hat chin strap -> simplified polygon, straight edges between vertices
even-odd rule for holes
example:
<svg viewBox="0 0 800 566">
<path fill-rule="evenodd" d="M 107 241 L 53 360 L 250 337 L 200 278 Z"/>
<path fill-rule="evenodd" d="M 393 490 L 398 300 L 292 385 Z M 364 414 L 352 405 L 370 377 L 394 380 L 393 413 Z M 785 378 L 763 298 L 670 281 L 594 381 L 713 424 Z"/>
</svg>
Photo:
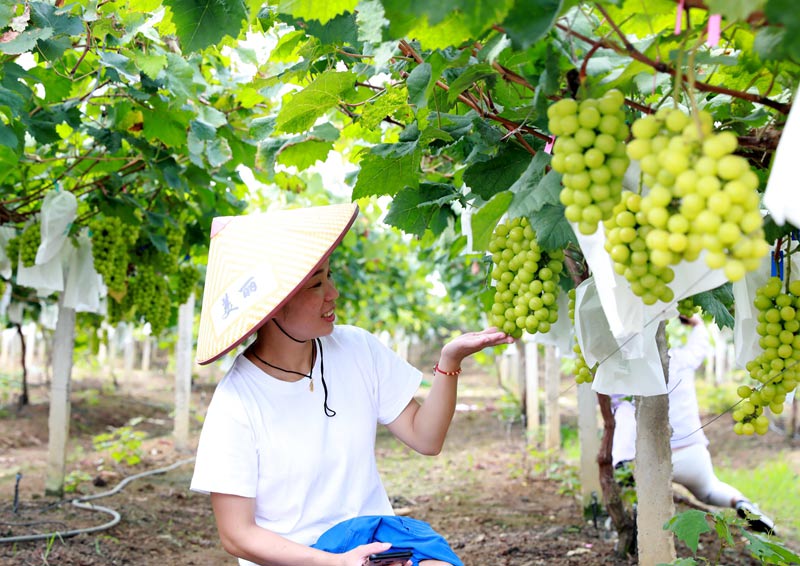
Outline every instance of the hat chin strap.
<svg viewBox="0 0 800 566">
<path fill-rule="evenodd" d="M 281 332 L 286 336 L 292 340 L 297 343 L 305 343 L 309 341 L 307 340 L 300 340 L 296 338 L 291 335 L 279 324 L 275 318 L 271 319 Z"/>
</svg>

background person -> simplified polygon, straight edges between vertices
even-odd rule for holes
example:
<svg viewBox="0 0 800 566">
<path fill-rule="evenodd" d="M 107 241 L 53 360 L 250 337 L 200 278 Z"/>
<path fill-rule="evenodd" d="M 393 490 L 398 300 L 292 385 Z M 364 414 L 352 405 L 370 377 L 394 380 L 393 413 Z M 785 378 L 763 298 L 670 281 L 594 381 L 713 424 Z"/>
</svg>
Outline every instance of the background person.
<svg viewBox="0 0 800 566">
<path fill-rule="evenodd" d="M 395 515 L 376 469 L 375 446 L 377 424 L 385 424 L 392 434 L 417 452 L 432 455 L 440 452 L 455 408 L 458 375 L 464 358 L 486 347 L 513 342 L 511 337 L 494 329 L 464 334 L 443 345 L 430 391 L 422 405 L 414 399 L 422 374 L 367 332 L 353 326 L 335 325 L 337 293 L 328 258 L 356 217 L 356 205 L 335 205 L 216 220 L 212 235 L 197 350 L 198 362 L 210 363 L 255 334 L 255 339 L 240 353 L 214 393 L 201 434 L 191 489 L 209 493 L 223 547 L 243 564 L 361 566 L 369 555 L 389 548 L 413 550 L 412 565 L 462 565 L 447 543 L 427 523 Z"/>
<path fill-rule="evenodd" d="M 698 500 L 713 506 L 734 508 L 742 518 L 746 518 L 752 529 L 761 532 L 774 532 L 774 522 L 766 516 L 736 488 L 720 480 L 715 474 L 708 447 L 709 441 L 703 431 L 695 387 L 695 374 L 712 350 L 705 326 L 699 316 L 687 317 L 680 316 L 680 321 L 691 328 L 685 345 L 670 348 L 668 392 L 669 406 L 669 421 L 672 431 L 670 442 L 672 450 L 672 475 L 673 481 L 687 488 Z M 616 423 L 612 449 L 612 459 L 615 467 L 635 458 L 636 425 L 634 404 L 627 398 L 620 395 L 613 395 L 612 400 Z"/>
</svg>

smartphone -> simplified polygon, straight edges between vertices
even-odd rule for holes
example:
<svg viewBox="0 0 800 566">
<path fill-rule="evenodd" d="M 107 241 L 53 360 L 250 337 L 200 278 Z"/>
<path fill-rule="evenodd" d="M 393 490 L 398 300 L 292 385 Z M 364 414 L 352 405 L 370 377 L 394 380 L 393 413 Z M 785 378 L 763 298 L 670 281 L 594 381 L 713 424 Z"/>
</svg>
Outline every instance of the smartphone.
<svg viewBox="0 0 800 566">
<path fill-rule="evenodd" d="M 369 566 L 404 566 L 407 561 L 412 557 L 412 551 L 404 550 L 406 551 L 389 551 L 377 554 L 370 555 L 367 564 Z"/>
</svg>

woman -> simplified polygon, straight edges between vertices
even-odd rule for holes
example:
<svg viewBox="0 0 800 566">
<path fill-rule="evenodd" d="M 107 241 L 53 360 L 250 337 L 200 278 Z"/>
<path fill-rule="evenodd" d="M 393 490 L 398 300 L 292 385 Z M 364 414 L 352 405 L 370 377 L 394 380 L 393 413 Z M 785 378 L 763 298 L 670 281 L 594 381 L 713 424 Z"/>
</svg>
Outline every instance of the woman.
<svg viewBox="0 0 800 566">
<path fill-rule="evenodd" d="M 256 333 L 255 340 L 239 355 L 213 396 L 200 439 L 192 489 L 209 493 L 223 546 L 243 564 L 361 566 L 370 555 L 395 547 L 414 551 L 408 564 L 429 566 L 462 565 L 447 543 L 425 523 L 395 516 L 377 472 L 374 451 L 377 423 L 384 424 L 397 438 L 421 454 L 439 454 L 454 412 L 457 381 L 462 359 L 486 347 L 512 342 L 512 338 L 494 329 L 461 335 L 442 347 L 431 389 L 423 405 L 413 399 L 422 375 L 361 328 L 335 325 L 337 291 L 331 278 L 329 256 L 357 216 L 357 206 L 348 204 L 229 218 L 216 222 L 212 236 L 198 343 L 198 362 L 209 363 Z"/>
</svg>

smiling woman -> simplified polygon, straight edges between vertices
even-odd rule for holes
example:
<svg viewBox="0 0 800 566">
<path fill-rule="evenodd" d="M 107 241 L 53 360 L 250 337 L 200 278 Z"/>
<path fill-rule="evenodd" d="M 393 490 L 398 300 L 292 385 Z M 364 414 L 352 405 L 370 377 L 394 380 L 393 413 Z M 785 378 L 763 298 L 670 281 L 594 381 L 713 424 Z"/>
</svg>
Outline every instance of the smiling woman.
<svg viewBox="0 0 800 566">
<path fill-rule="evenodd" d="M 423 404 L 414 399 L 422 375 L 371 334 L 355 326 L 335 324 L 338 291 L 333 282 L 329 258 L 359 213 L 355 205 L 345 204 L 215 219 L 213 227 L 197 350 L 199 363 L 210 363 L 255 335 L 218 386 L 209 406 L 199 444 L 192 490 L 209 493 L 223 547 L 245 564 L 259 563 L 346 566 L 362 566 L 370 556 L 394 546 L 412 550 L 412 559 L 397 564 L 462 565 L 445 540 L 425 522 L 395 516 L 378 473 L 374 450 L 378 423 L 384 425 L 397 438 L 420 454 L 439 454 L 455 410 L 457 385 L 462 359 L 484 348 L 511 342 L 512 338 L 494 328 L 461 335 L 444 345 L 434 371 L 436 378 Z"/>
</svg>

